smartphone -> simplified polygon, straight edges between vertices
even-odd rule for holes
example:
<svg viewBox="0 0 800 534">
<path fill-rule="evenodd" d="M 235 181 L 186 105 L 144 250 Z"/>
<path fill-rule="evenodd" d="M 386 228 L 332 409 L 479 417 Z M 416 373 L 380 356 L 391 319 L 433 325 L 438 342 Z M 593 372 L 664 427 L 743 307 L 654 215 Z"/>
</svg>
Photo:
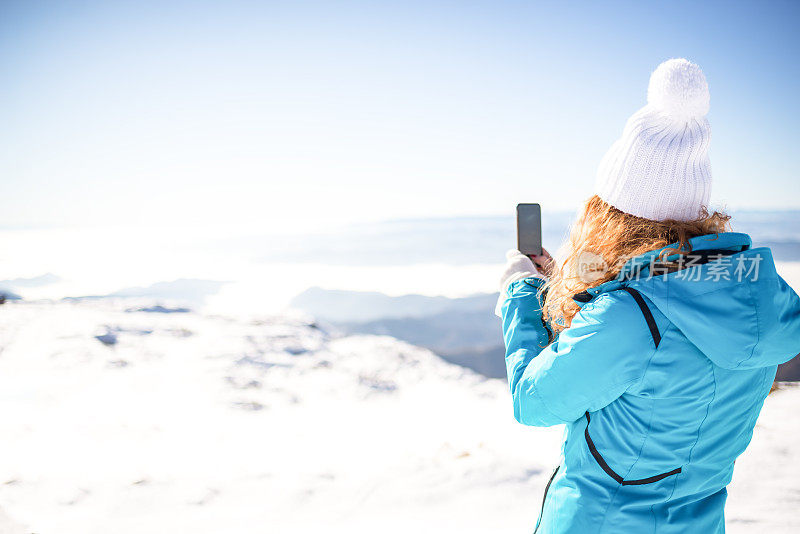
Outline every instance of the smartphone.
<svg viewBox="0 0 800 534">
<path fill-rule="evenodd" d="M 518 249 L 522 254 L 529 255 L 542 255 L 541 209 L 539 204 L 529 203 L 522 203 L 517 205 L 517 233 Z"/>
</svg>

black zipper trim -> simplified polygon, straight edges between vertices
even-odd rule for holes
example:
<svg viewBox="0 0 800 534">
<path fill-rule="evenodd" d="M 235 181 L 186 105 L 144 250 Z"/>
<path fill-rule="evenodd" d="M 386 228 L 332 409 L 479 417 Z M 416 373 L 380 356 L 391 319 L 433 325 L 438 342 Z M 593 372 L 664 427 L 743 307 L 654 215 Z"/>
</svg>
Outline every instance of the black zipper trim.
<svg viewBox="0 0 800 534">
<path fill-rule="evenodd" d="M 631 294 L 637 303 L 645 318 L 656 348 L 658 348 L 661 340 L 661 336 L 652 313 L 648 306 L 639 292 L 633 288 L 625 286 L 621 288 L 623 290 Z"/>
<path fill-rule="evenodd" d="M 552 474 L 545 487 L 541 508 L 538 520 L 533 534 L 537 532 L 541 523 L 542 518 L 546 501 L 547 494 L 552 482 L 560 468 L 560 465 L 555 468 Z"/>
<path fill-rule="evenodd" d="M 590 419 L 588 410 L 585 414 L 587 421 L 587 425 L 585 431 L 585 438 L 589 447 L 590 451 L 592 455 L 603 470 L 618 483 L 622 485 L 639 485 L 653 483 L 667 477 L 681 472 L 683 468 L 679 467 L 670 471 L 642 479 L 626 480 L 614 471 L 610 467 L 596 448 L 589 434 L 588 428 Z"/>
<path fill-rule="evenodd" d="M 574 300 L 578 302 L 585 303 L 591 301 L 593 297 L 588 291 L 585 290 L 575 294 L 573 297 Z"/>
</svg>

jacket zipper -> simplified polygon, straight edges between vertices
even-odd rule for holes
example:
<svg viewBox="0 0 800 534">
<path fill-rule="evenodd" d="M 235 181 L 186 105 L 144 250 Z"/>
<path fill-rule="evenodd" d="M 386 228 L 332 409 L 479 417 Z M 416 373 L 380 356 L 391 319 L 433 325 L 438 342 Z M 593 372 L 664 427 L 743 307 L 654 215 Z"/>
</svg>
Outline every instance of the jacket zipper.
<svg viewBox="0 0 800 534">
<path fill-rule="evenodd" d="M 559 469 L 560 465 L 554 469 L 552 474 L 545 487 L 540 514 L 533 534 L 537 534 L 542 518 L 543 514 L 547 496 L 549 488 Z"/>
</svg>

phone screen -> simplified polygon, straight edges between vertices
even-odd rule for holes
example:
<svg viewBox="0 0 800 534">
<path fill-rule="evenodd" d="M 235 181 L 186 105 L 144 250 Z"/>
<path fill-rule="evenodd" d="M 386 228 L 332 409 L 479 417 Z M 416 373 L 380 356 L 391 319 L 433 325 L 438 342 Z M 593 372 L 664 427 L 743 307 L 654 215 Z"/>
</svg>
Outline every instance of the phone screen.
<svg viewBox="0 0 800 534">
<path fill-rule="evenodd" d="M 520 252 L 526 255 L 542 255 L 541 216 L 541 209 L 539 204 L 517 204 L 517 228 L 518 248 Z"/>
</svg>

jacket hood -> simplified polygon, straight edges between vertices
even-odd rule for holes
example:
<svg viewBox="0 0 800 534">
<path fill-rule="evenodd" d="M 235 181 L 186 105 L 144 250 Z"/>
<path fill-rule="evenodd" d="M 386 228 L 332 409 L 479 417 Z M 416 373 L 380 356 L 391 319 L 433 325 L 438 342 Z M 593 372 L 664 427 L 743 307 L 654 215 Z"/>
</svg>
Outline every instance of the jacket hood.
<svg viewBox="0 0 800 534">
<path fill-rule="evenodd" d="M 588 290 L 589 294 L 594 295 L 628 286 L 636 289 L 647 298 L 700 350 L 715 364 L 726 369 L 751 369 L 784 363 L 800 353 L 800 298 L 777 273 L 770 248 L 751 248 L 751 239 L 747 234 L 729 232 L 696 237 L 690 240 L 693 255 L 705 250 L 711 261 L 694 265 L 688 260 L 682 270 L 666 273 L 651 263 L 663 249 L 651 251 L 628 261 L 617 278 Z M 673 254 L 666 259 L 675 260 L 681 256 Z M 676 248 L 676 244 L 663 248 Z"/>
</svg>

